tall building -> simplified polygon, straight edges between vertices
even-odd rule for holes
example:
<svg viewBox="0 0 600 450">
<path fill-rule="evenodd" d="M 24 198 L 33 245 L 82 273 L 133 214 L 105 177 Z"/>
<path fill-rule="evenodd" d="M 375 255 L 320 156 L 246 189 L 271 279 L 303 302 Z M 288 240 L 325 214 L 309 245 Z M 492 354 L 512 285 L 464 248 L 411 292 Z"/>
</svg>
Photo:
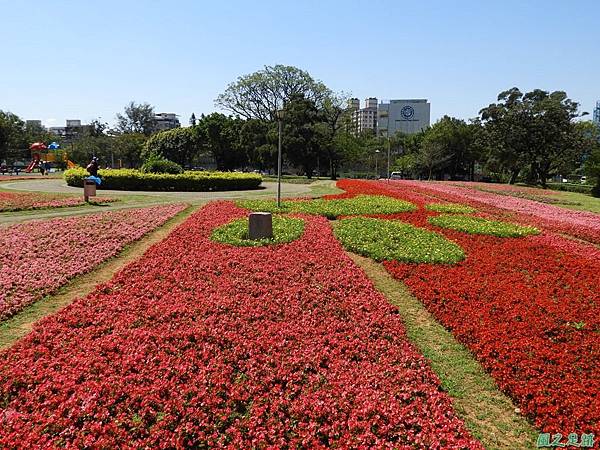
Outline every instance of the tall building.
<svg viewBox="0 0 600 450">
<path fill-rule="evenodd" d="M 66 126 L 62 127 L 48 127 L 49 132 L 61 137 L 68 141 L 80 137 L 85 131 L 89 131 L 92 126 L 90 125 L 81 124 L 81 120 L 77 119 L 66 119 Z"/>
<path fill-rule="evenodd" d="M 180 123 L 178 117 L 175 113 L 158 113 L 154 115 L 155 123 L 155 131 L 162 131 L 180 127 Z"/>
<path fill-rule="evenodd" d="M 370 98 L 365 99 L 365 108 L 359 108 L 360 104 L 358 99 L 355 98 L 350 100 L 350 106 L 353 110 L 352 115 L 352 123 L 354 131 L 359 133 L 368 130 L 372 130 L 375 134 L 377 131 L 377 98 L 370 97 Z"/>
<path fill-rule="evenodd" d="M 27 128 L 39 129 L 43 129 L 42 121 L 40 120 L 27 120 L 26 119 L 25 124 Z"/>
<path fill-rule="evenodd" d="M 425 99 L 404 99 L 402 100 L 391 100 L 387 103 L 382 102 L 378 105 L 377 120 L 377 126 L 378 135 L 383 136 L 392 136 L 399 132 L 406 134 L 412 134 L 420 132 L 430 125 L 430 103 Z"/>
<path fill-rule="evenodd" d="M 376 134 L 380 136 L 391 136 L 399 132 L 410 134 L 416 133 L 426 128 L 430 125 L 430 103 L 425 99 L 412 99 L 383 101 L 378 104 L 378 100 L 374 97 L 365 99 L 364 108 L 360 108 L 360 103 L 358 99 L 354 98 L 349 100 L 348 108 L 352 110 L 351 118 L 352 130 L 359 133 L 367 130 L 371 130 Z"/>
<path fill-rule="evenodd" d="M 600 101 L 598 101 L 597 100 L 595 109 L 593 111 L 593 120 L 599 127 L 600 125 Z"/>
</svg>

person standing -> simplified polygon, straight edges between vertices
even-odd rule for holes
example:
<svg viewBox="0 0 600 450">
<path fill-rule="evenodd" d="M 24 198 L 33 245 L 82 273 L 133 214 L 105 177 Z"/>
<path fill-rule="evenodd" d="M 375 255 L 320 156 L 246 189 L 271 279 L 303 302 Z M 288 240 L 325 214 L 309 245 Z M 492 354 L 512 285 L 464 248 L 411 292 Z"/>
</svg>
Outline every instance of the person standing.
<svg viewBox="0 0 600 450">
<path fill-rule="evenodd" d="M 38 166 L 40 174 L 43 176 L 45 175 L 45 162 L 41 160 L 39 161 L 38 162 Z"/>
<path fill-rule="evenodd" d="M 98 177 L 98 170 L 99 166 L 97 157 L 93 157 L 91 161 L 86 168 L 86 169 L 90 175 L 94 177 Z"/>
</svg>

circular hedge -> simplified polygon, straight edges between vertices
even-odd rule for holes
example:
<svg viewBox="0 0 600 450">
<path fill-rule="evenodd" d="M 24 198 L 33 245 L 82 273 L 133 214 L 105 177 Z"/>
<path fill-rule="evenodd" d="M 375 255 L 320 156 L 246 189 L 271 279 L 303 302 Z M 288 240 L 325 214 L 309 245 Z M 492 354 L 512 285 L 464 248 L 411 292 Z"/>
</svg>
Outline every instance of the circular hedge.
<svg viewBox="0 0 600 450">
<path fill-rule="evenodd" d="M 395 220 L 356 217 L 341 220 L 334 225 L 334 233 L 346 249 L 355 253 L 372 258 L 377 261 L 392 260 L 415 263 L 455 263 L 462 260 L 465 256 L 461 247 L 437 233 Z"/>
<path fill-rule="evenodd" d="M 156 173 L 145 173 L 141 171 L 132 169 L 109 169 L 98 171 L 102 182 L 98 189 L 128 190 L 137 191 L 220 191 L 257 189 L 262 182 L 262 178 L 259 174 L 230 172 L 187 171 L 180 174 Z M 83 187 L 83 180 L 89 175 L 84 168 L 76 168 L 65 171 L 65 180 L 69 186 Z"/>
<path fill-rule="evenodd" d="M 317 215 L 321 215 L 331 219 L 341 216 L 376 214 L 390 214 L 414 211 L 417 207 L 409 202 L 390 197 L 383 196 L 360 195 L 350 198 L 325 200 L 325 199 L 286 201 L 282 202 L 281 208 L 277 208 L 276 202 L 272 200 L 243 200 L 237 202 L 238 206 L 248 209 L 252 211 L 299 213 L 303 213 Z"/>
<path fill-rule="evenodd" d="M 425 208 L 429 210 L 442 213 L 459 214 L 470 214 L 476 212 L 476 209 L 470 206 L 461 204 L 453 203 L 432 203 L 426 205 Z"/>
<path fill-rule="evenodd" d="M 259 246 L 286 243 L 297 239 L 303 234 L 304 228 L 304 221 L 301 219 L 277 216 L 273 216 L 272 220 L 274 237 L 271 239 L 252 240 L 248 238 L 248 218 L 238 219 L 214 229 L 211 235 L 213 241 L 236 246 Z"/>
<path fill-rule="evenodd" d="M 529 226 L 524 226 L 512 223 L 491 220 L 479 217 L 456 215 L 441 215 L 436 217 L 430 217 L 428 220 L 430 224 L 444 228 L 451 229 L 471 234 L 477 234 L 490 235 L 500 237 L 522 237 L 528 235 L 540 234 L 537 228 Z"/>
</svg>

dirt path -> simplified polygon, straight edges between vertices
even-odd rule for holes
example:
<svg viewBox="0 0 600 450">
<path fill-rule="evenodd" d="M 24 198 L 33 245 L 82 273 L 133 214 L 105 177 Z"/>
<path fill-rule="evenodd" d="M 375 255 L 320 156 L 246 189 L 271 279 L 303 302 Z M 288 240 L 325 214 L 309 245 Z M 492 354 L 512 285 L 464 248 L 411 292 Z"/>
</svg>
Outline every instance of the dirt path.
<svg viewBox="0 0 600 450">
<path fill-rule="evenodd" d="M 430 362 L 431 367 L 441 380 L 442 385 L 452 398 L 454 407 L 457 413 L 465 422 L 472 433 L 488 449 L 508 448 L 513 449 L 535 449 L 538 432 L 522 417 L 510 399 L 499 391 L 493 379 L 489 376 L 466 348 L 455 340 L 453 336 L 428 312 L 421 302 L 412 295 L 404 284 L 394 279 L 383 266 L 369 259 L 349 253 L 350 257 L 364 270 L 375 285 L 399 311 L 403 319 L 409 338 Z"/>
<path fill-rule="evenodd" d="M 161 241 L 176 227 L 180 224 L 197 208 L 190 207 L 175 216 L 163 225 L 127 247 L 116 256 L 105 262 L 89 273 L 76 277 L 56 293 L 36 302 L 8 320 L 0 324 L 0 350 L 7 348 L 29 332 L 37 321 L 44 317 L 55 313 L 72 302 L 77 298 L 85 296 L 93 290 L 97 284 L 110 280 L 116 272 L 129 263 L 137 259 L 151 246 Z"/>
</svg>

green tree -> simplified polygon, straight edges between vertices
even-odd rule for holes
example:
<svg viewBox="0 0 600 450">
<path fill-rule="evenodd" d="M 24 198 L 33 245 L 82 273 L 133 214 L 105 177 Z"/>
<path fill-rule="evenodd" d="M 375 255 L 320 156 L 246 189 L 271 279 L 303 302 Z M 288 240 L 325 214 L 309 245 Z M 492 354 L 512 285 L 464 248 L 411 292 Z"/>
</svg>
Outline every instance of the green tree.
<svg viewBox="0 0 600 450">
<path fill-rule="evenodd" d="M 245 153 L 248 163 L 252 166 L 262 170 L 276 168 L 277 160 L 277 142 L 276 127 L 274 123 L 265 121 L 258 119 L 250 119 L 243 122 L 240 127 L 239 141 L 241 150 Z"/>
<path fill-rule="evenodd" d="M 228 85 L 224 93 L 218 96 L 215 102 L 217 106 L 247 119 L 259 119 L 267 121 L 272 121 L 276 119 L 276 111 L 294 96 L 300 95 L 320 106 L 324 100 L 330 96 L 331 92 L 322 82 L 313 79 L 308 72 L 292 66 L 276 65 L 274 66 L 267 66 L 262 70 L 247 75 L 241 76 L 234 82 Z"/>
<path fill-rule="evenodd" d="M 318 109 L 314 101 L 305 97 L 301 93 L 291 97 L 285 106 L 284 111 L 283 141 L 282 146 L 287 158 L 294 166 L 299 167 L 308 178 L 312 178 L 313 173 L 322 150 L 322 129 L 318 129 L 325 121 L 324 113 Z"/>
<path fill-rule="evenodd" d="M 144 161 L 152 156 L 161 156 L 182 166 L 189 165 L 192 160 L 202 149 L 203 140 L 202 136 L 197 127 L 190 127 L 186 128 L 177 128 L 157 133 L 150 137 L 146 142 L 145 147 L 141 154 L 141 157 Z"/>
<path fill-rule="evenodd" d="M 472 179 L 474 165 L 478 156 L 473 146 L 473 128 L 462 120 L 445 116 L 425 131 L 419 153 L 424 151 L 425 155 L 417 157 L 417 161 L 425 170 L 429 179 L 436 171 L 438 176 L 447 173 L 451 179 L 462 178 Z"/>
<path fill-rule="evenodd" d="M 117 114 L 117 131 L 121 133 L 139 133 L 148 136 L 154 132 L 156 124 L 154 109 L 149 103 L 136 104 L 133 100 L 124 108 L 124 114 Z"/>
<path fill-rule="evenodd" d="M 115 160 L 120 160 L 125 167 L 131 168 L 135 168 L 140 166 L 142 162 L 142 154 L 144 150 L 147 139 L 147 137 L 140 133 L 128 133 L 126 134 L 120 134 L 113 137 L 112 140 L 113 155 Z"/>
<path fill-rule="evenodd" d="M 17 115 L 7 111 L 5 112 L 0 110 L 0 162 L 6 160 L 16 150 L 27 148 L 27 144 L 24 139 L 25 133 L 25 126 L 23 121 Z"/>
<path fill-rule="evenodd" d="M 591 122 L 586 122 L 580 126 L 580 130 L 583 136 L 585 136 L 587 149 L 584 156 L 583 172 L 595 181 L 595 185 L 592 191 L 592 195 L 596 197 L 600 197 L 600 127 L 599 127 Z"/>
<path fill-rule="evenodd" d="M 510 183 L 514 183 L 522 170 L 526 169 L 529 181 L 538 182 L 545 188 L 549 178 L 557 174 L 576 159 L 581 151 L 583 142 L 577 128 L 575 119 L 586 113 L 580 114 L 578 104 L 567 97 L 566 93 L 561 91 L 549 92 L 538 89 L 524 94 L 516 87 L 498 94 L 498 103 L 492 104 L 480 111 L 481 120 L 485 128 L 490 160 L 510 173 Z"/>
<path fill-rule="evenodd" d="M 240 129 L 242 125 L 242 120 L 218 113 L 213 113 L 206 116 L 202 116 L 197 125 L 199 131 L 205 140 L 205 148 L 215 160 L 217 165 L 218 170 L 233 170 L 247 165 L 248 158 L 240 144 Z"/>
</svg>

